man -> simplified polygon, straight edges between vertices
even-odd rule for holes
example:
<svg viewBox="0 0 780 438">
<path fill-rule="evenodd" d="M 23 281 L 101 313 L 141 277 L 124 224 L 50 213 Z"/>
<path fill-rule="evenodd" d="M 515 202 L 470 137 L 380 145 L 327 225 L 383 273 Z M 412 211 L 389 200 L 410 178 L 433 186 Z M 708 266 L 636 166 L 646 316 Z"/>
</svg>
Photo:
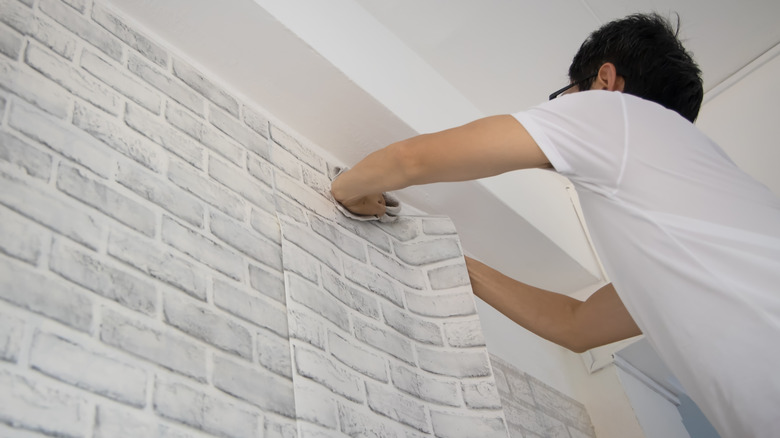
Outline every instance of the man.
<svg viewBox="0 0 780 438">
<path fill-rule="evenodd" d="M 466 259 L 473 289 L 479 297 L 521 325 L 547 339 L 577 352 L 643 333 L 724 438 L 780 436 L 780 200 L 767 189 L 739 170 L 716 145 L 693 126 L 703 95 L 699 69 L 664 19 L 656 15 L 636 15 L 604 25 L 585 40 L 569 68 L 571 85 L 551 95 L 551 101 L 519 114 L 490 117 L 442 132 L 415 137 L 376 151 L 332 182 L 332 194 L 337 201 L 356 214 L 381 215 L 384 211 L 382 192 L 424 183 L 470 180 L 524 168 L 552 167 L 574 183 L 593 242 L 612 283 L 598 290 L 584 302 L 529 286 L 507 277 L 477 261 Z"/>
</svg>

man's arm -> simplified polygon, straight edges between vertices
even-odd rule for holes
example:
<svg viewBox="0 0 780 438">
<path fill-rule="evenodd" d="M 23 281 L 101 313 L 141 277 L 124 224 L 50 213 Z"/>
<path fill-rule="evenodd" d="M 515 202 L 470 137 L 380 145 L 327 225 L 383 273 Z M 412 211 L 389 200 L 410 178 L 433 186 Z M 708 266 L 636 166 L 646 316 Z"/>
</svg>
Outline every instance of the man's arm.
<svg viewBox="0 0 780 438">
<path fill-rule="evenodd" d="M 549 166 L 549 162 L 530 135 L 514 117 L 506 115 L 484 118 L 462 126 L 431 134 L 425 134 L 392 144 L 369 155 L 351 169 L 338 177 L 331 186 L 333 197 L 352 211 L 351 205 L 367 203 L 364 198 L 414 185 L 438 182 L 464 181 L 491 176 L 518 169 Z M 357 214 L 381 214 L 364 210 Z M 368 203 L 380 208 L 378 203 Z"/>
<path fill-rule="evenodd" d="M 640 330 L 620 300 L 613 286 L 609 284 L 601 288 L 583 302 L 570 297 L 541 289 L 517 281 L 473 259 L 465 257 L 474 293 L 487 303 L 526 329 L 548 340 L 578 353 L 586 350 L 641 334 Z"/>
</svg>

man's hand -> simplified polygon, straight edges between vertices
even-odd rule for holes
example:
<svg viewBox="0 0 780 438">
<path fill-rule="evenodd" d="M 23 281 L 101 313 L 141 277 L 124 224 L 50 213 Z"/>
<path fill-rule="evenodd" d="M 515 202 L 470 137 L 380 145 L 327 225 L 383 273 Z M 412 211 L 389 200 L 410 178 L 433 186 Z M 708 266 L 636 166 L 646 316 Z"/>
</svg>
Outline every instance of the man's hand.
<svg viewBox="0 0 780 438">
<path fill-rule="evenodd" d="M 368 195 L 357 199 L 353 201 L 341 202 L 341 204 L 351 212 L 358 215 L 369 216 L 375 216 L 380 217 L 384 215 L 386 211 L 385 197 L 381 194 L 376 194 L 374 195 Z"/>
</svg>

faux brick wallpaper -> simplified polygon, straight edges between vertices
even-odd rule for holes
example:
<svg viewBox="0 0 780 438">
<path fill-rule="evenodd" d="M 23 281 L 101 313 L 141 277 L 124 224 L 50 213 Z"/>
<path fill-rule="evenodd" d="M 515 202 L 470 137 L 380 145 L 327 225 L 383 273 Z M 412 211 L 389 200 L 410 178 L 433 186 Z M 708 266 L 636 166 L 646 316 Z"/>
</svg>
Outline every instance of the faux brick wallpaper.
<svg viewBox="0 0 780 438">
<path fill-rule="evenodd" d="M 407 217 L 394 224 L 357 223 L 339 215 L 328 195 L 327 162 L 269 119 L 127 24 L 103 4 L 89 0 L 0 0 L 0 432 L 0 436 L 129 437 L 436 437 L 507 436 L 506 427 L 522 421 L 504 414 L 480 328 L 454 225 L 446 218 Z M 549 404 L 538 407 L 548 411 L 569 406 Z"/>
</svg>

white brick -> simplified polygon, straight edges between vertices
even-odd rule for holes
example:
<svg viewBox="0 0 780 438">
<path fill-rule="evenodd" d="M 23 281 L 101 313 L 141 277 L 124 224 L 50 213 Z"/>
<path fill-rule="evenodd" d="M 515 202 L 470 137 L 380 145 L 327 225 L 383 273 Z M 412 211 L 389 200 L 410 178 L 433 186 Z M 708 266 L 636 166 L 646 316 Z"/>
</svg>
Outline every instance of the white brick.
<svg viewBox="0 0 780 438">
<path fill-rule="evenodd" d="M 105 309 L 103 315 L 100 336 L 101 341 L 107 344 L 121 349 L 174 371 L 201 381 L 205 381 L 206 375 L 206 362 L 205 349 L 187 340 L 182 336 L 155 329 L 140 320 L 132 320 L 112 311 Z"/>
<path fill-rule="evenodd" d="M 581 430 L 588 430 L 591 426 L 590 419 L 584 405 L 568 397 L 549 386 L 539 380 L 529 376 L 528 381 L 531 387 L 535 401 L 541 412 L 560 419 L 566 423 L 575 427 Z"/>
<path fill-rule="evenodd" d="M 250 214 L 250 223 L 251 227 L 262 235 L 278 245 L 281 245 L 281 230 L 278 219 L 274 210 L 272 214 L 252 207 Z M 273 205 L 269 206 L 273 209 Z"/>
<path fill-rule="evenodd" d="M 445 322 L 443 325 L 445 335 L 448 345 L 455 347 L 470 347 L 485 346 L 485 342 L 479 318 L 473 318 L 473 319 L 450 322 Z"/>
<path fill-rule="evenodd" d="M 357 339 L 394 357 L 412 365 L 414 364 L 414 360 L 411 342 L 404 338 L 383 328 L 363 321 L 359 319 L 355 319 L 354 326 L 354 334 Z"/>
<path fill-rule="evenodd" d="M 204 207 L 200 202 L 187 195 L 179 188 L 170 184 L 158 175 L 130 162 L 119 162 L 116 181 L 145 199 L 161 207 L 180 218 L 197 227 L 202 227 L 204 222 Z"/>
<path fill-rule="evenodd" d="M 104 7 L 101 3 L 95 2 L 93 9 L 92 18 L 104 28 L 133 48 L 140 52 L 148 59 L 161 66 L 166 66 L 168 57 L 165 50 L 142 35 L 130 28 L 117 16 Z"/>
<path fill-rule="evenodd" d="M 423 319 L 418 316 L 405 312 L 393 305 L 384 303 L 382 307 L 383 316 L 387 325 L 409 338 L 423 343 L 441 346 L 443 343 L 440 325 Z"/>
<path fill-rule="evenodd" d="M 449 406 L 462 406 L 462 402 L 459 393 L 457 381 L 453 380 L 444 380 L 425 374 L 404 366 L 396 365 L 391 366 L 391 377 L 394 386 L 404 392 L 422 400 Z"/>
<path fill-rule="evenodd" d="M 432 269 L 428 271 L 428 275 L 431 286 L 434 290 L 448 289 L 457 287 L 470 285 L 470 281 L 465 263 L 461 261 L 460 263 L 453 265 Z"/>
<path fill-rule="evenodd" d="M 455 293 L 451 293 L 443 295 L 424 295 L 407 291 L 406 294 L 406 299 L 409 310 L 420 315 L 438 317 L 462 316 L 475 314 L 476 310 L 473 295 L 469 292 Z"/>
<path fill-rule="evenodd" d="M 195 169 L 188 165 L 177 161 L 172 161 L 169 168 L 168 177 L 175 184 L 190 193 L 215 207 L 221 211 L 239 220 L 243 220 L 246 214 L 246 208 L 243 199 L 230 192 L 212 180 L 206 177 Z"/>
<path fill-rule="evenodd" d="M 362 262 L 366 261 L 366 255 L 365 245 L 358 240 L 351 237 L 342 229 L 333 225 L 330 221 L 326 221 L 315 215 L 310 214 L 311 227 L 315 232 L 329 241 L 337 248 L 354 258 Z"/>
<path fill-rule="evenodd" d="M 294 222 L 287 220 L 281 220 L 282 235 L 284 242 L 291 242 L 337 272 L 341 272 L 341 258 L 338 253 L 334 250 L 334 245 L 318 236 L 308 228 L 300 226 Z"/>
<path fill-rule="evenodd" d="M 263 370 L 257 369 L 215 356 L 214 365 L 213 382 L 216 387 L 225 392 L 259 407 L 264 410 L 272 412 L 291 418 L 295 418 L 295 409 L 294 394 L 292 382 Z"/>
<path fill-rule="evenodd" d="M 284 280 L 281 273 L 272 272 L 263 267 L 257 266 L 249 264 L 249 279 L 251 287 L 263 294 L 275 300 L 285 306 L 286 301 L 284 284 Z"/>
<path fill-rule="evenodd" d="M 157 428 L 154 421 L 124 410 L 98 405 L 96 411 L 93 438 L 136 437 L 157 437 Z"/>
<path fill-rule="evenodd" d="M 252 359 L 252 343 L 251 336 L 248 330 L 223 314 L 216 312 L 209 307 L 199 304 L 191 299 L 177 293 L 169 293 L 164 295 L 164 318 L 167 323 L 194 337 L 230 353 L 235 354 L 248 359 Z"/>
<path fill-rule="evenodd" d="M 368 252 L 371 265 L 375 267 L 389 276 L 394 279 L 405 285 L 415 289 L 426 289 L 426 283 L 422 271 L 405 265 L 393 258 L 373 248 L 369 247 Z"/>
<path fill-rule="evenodd" d="M 387 253 L 390 253 L 391 249 L 390 239 L 387 234 L 382 231 L 371 223 L 366 221 L 355 221 L 339 213 L 335 216 L 335 220 L 339 225 L 347 230 L 357 237 L 361 238 L 370 243 L 379 249 Z"/>
<path fill-rule="evenodd" d="M 348 259 L 344 259 L 344 276 L 351 281 L 383 297 L 398 306 L 403 308 L 403 292 L 401 286 L 396 283 L 377 271 L 371 269 L 364 264 Z"/>
<path fill-rule="evenodd" d="M 0 252 L 4 253 L 11 256 L 34 265 L 38 262 L 41 252 L 41 247 L 43 239 L 48 236 L 46 232 L 40 226 L 4 207 L 0 207 L 0 223 L 3 225 L 0 228 Z"/>
<path fill-rule="evenodd" d="M 322 350 L 325 348 L 326 336 L 326 330 L 323 324 L 309 311 L 290 309 L 288 312 L 288 321 L 290 338 L 297 339 Z"/>
<path fill-rule="evenodd" d="M 121 110 L 121 99 L 113 90 L 92 77 L 87 75 L 61 60 L 59 57 L 34 45 L 28 45 L 25 55 L 25 62 L 30 66 L 75 95 L 84 99 L 111 114 L 117 115 Z"/>
<path fill-rule="evenodd" d="M 512 365 L 493 355 L 489 356 L 496 376 L 496 380 L 498 389 L 502 396 L 506 396 L 511 399 L 517 400 L 521 400 L 532 406 L 536 404 L 533 396 L 533 392 L 530 386 L 527 375 Z"/>
<path fill-rule="evenodd" d="M 463 396 L 467 407 L 474 409 L 502 409 L 501 399 L 495 381 L 491 380 L 486 380 L 479 382 L 462 382 Z"/>
<path fill-rule="evenodd" d="M 302 180 L 302 163 L 291 153 L 275 143 L 271 143 L 268 160 L 277 168 L 295 180 L 300 181 Z"/>
<path fill-rule="evenodd" d="M 331 181 L 326 175 L 307 166 L 302 166 L 302 179 L 305 185 L 306 185 L 314 190 L 322 196 L 328 199 L 333 198 L 330 189 L 331 185 Z"/>
<path fill-rule="evenodd" d="M 263 438 L 298 438 L 296 427 L 296 424 L 294 420 L 289 420 L 289 422 L 283 422 L 270 417 L 265 417 L 264 432 Z"/>
<path fill-rule="evenodd" d="M 145 280 L 138 278 L 101 261 L 97 254 L 80 250 L 63 242 L 62 239 L 55 239 L 51 251 L 49 262 L 49 268 L 63 277 L 88 289 L 104 297 L 119 303 L 126 307 L 151 316 L 156 312 L 157 292 L 155 286 Z"/>
<path fill-rule="evenodd" d="M 489 414 L 481 416 L 471 415 L 465 415 L 461 413 L 452 413 L 432 411 L 431 415 L 435 436 L 443 438 L 472 438 L 476 436 L 488 438 L 507 438 L 508 435 L 506 425 L 501 417 L 495 414 Z"/>
<path fill-rule="evenodd" d="M 228 112 L 234 117 L 238 117 L 239 113 L 239 106 L 237 100 L 217 86 L 211 81 L 207 79 L 198 71 L 188 64 L 179 59 L 173 59 L 173 74 L 199 93 L 212 102 Z"/>
<path fill-rule="evenodd" d="M 451 219 L 444 217 L 432 217 L 422 219 L 422 226 L 424 234 L 429 235 L 450 235 L 458 233 Z"/>
<path fill-rule="evenodd" d="M 179 106 L 170 102 L 166 104 L 166 120 L 180 130 L 190 136 L 221 156 L 238 165 L 242 165 L 245 153 L 244 149 L 226 136 L 218 132 L 209 125 L 204 124 L 201 119 L 194 116 Z"/>
<path fill-rule="evenodd" d="M 248 128 L 235 118 L 212 105 L 209 108 L 209 122 L 213 124 L 216 128 L 235 140 L 248 150 L 253 152 L 265 159 L 269 159 L 269 148 L 268 141 L 263 137 Z"/>
<path fill-rule="evenodd" d="M 15 426 L 41 432 L 45 434 L 66 437 L 82 437 L 89 417 L 86 404 L 83 400 L 64 393 L 46 385 L 4 370 L 0 370 L 0 399 L 0 421 Z"/>
<path fill-rule="evenodd" d="M 51 435 L 44 435 L 44 434 L 22 429 L 14 428 L 0 423 L 0 436 L 7 438 L 47 438 Z"/>
<path fill-rule="evenodd" d="M 33 341 L 30 353 L 30 363 L 31 367 L 57 379 L 98 394 L 137 407 L 141 407 L 145 404 L 147 376 L 145 372 L 107 357 L 103 354 L 88 349 L 55 335 L 43 333 L 37 333 Z"/>
<path fill-rule="evenodd" d="M 297 436 L 300 438 L 343 438 L 344 435 L 337 431 L 326 429 L 311 423 L 301 422 L 298 425 L 298 430 L 299 434 Z"/>
<path fill-rule="evenodd" d="M 22 169 L 29 175 L 47 182 L 52 172 L 52 159 L 51 155 L 41 151 L 25 141 L 13 135 L 6 132 L 0 132 L 0 159 L 10 163 Z M 1 109 L 5 102 L 3 101 L 0 106 Z M 0 116 L 2 116 L 2 110 L 0 110 Z"/>
<path fill-rule="evenodd" d="M 298 375 L 311 379 L 325 386 L 334 392 L 343 396 L 350 400 L 361 403 L 365 400 L 361 381 L 354 372 L 342 366 L 326 357 L 321 353 L 296 345 L 295 344 L 293 358 L 295 365 L 295 369 Z"/>
<path fill-rule="evenodd" d="M 149 84 L 162 92 L 172 99 L 200 116 L 204 116 L 204 99 L 193 91 L 159 70 L 131 52 L 127 65 L 129 70 Z"/>
<path fill-rule="evenodd" d="M 112 230 L 109 235 L 108 248 L 108 254 L 133 266 L 151 277 L 160 280 L 184 291 L 190 295 L 205 301 L 206 297 L 206 280 L 202 270 L 189 262 L 171 253 L 155 242 L 144 240 L 140 240 L 138 236 L 119 230 Z"/>
<path fill-rule="evenodd" d="M 139 80 L 125 72 L 110 62 L 86 49 L 81 53 L 80 63 L 81 67 L 98 79 L 116 91 L 120 93 L 134 102 L 159 115 L 161 106 L 162 100 L 159 94 L 148 87 Z"/>
<path fill-rule="evenodd" d="M 25 328 L 25 322 L 17 318 L 8 312 L 4 311 L 0 311 L 0 360 L 15 362 L 18 360 Z"/>
<path fill-rule="evenodd" d="M 100 176 L 107 177 L 112 173 L 114 159 L 105 151 L 100 143 L 92 137 L 68 124 L 64 123 L 29 105 L 15 101 L 11 104 L 8 122 L 10 126 L 18 130 L 27 136 L 61 154 L 67 158 L 86 167 Z"/>
<path fill-rule="evenodd" d="M 273 166 L 267 161 L 253 154 L 248 154 L 247 168 L 248 172 L 255 178 L 263 183 L 270 188 L 273 187 L 274 182 L 273 175 Z"/>
<path fill-rule="evenodd" d="M 142 204 L 135 201 L 100 182 L 87 176 L 83 171 L 63 162 L 59 167 L 57 186 L 61 191 L 77 199 L 141 233 L 151 237 L 155 235 L 156 223 L 156 214 Z"/>
<path fill-rule="evenodd" d="M 5 257 L 0 257 L 0 298 L 17 306 L 45 316 L 63 323 L 81 331 L 89 331 L 92 321 L 92 300 L 74 288 L 49 278 L 41 273 L 28 268 L 16 263 L 10 263 Z"/>
<path fill-rule="evenodd" d="M 157 381 L 155 385 L 154 404 L 154 409 L 156 413 L 164 417 L 216 435 L 233 438 L 254 437 L 260 420 L 256 414 L 233 403 L 227 402 L 182 384 Z"/>
<path fill-rule="evenodd" d="M 78 36 L 87 41 L 115 60 L 121 60 L 123 50 L 120 42 L 118 41 L 102 28 L 95 26 L 92 22 L 58 0 L 41 0 L 39 4 L 40 9 L 46 14 Z"/>
<path fill-rule="evenodd" d="M 304 306 L 310 309 L 342 329 L 348 331 L 349 329 L 349 315 L 333 296 L 324 291 L 315 284 L 291 273 L 286 273 L 286 280 L 287 278 L 286 286 L 291 300 Z M 293 302 L 288 302 L 288 307 L 292 307 Z"/>
<path fill-rule="evenodd" d="M 19 56 L 22 50 L 24 41 L 22 37 L 14 32 L 7 26 L 0 22 L 0 53 L 12 59 L 18 59 Z"/>
<path fill-rule="evenodd" d="M 348 284 L 345 280 L 334 273 L 327 270 L 323 270 L 323 284 L 324 288 L 345 305 L 365 315 L 374 319 L 379 319 L 379 305 L 378 300 L 374 296 L 360 290 Z"/>
<path fill-rule="evenodd" d="M 274 211 L 275 200 L 273 190 L 268 186 L 261 184 L 247 176 L 244 170 L 225 163 L 221 160 L 211 156 L 209 160 L 209 167 L 208 172 L 211 177 L 242 196 L 250 202 L 262 208 L 266 211 Z"/>
<path fill-rule="evenodd" d="M 244 227 L 233 220 L 218 214 L 212 213 L 210 219 L 210 228 L 213 234 L 224 242 L 245 254 L 256 261 L 278 270 L 282 270 L 281 245 L 256 236 L 254 232 Z"/>
<path fill-rule="evenodd" d="M 425 370 L 433 373 L 447 376 L 460 378 L 473 377 L 484 377 L 491 375 L 491 370 L 486 351 L 483 349 L 479 349 L 471 351 L 455 351 L 436 349 L 424 347 L 417 345 L 418 360 L 420 367 Z"/>
<path fill-rule="evenodd" d="M 218 307 L 253 324 L 270 330 L 280 336 L 288 337 L 288 326 L 285 308 L 256 292 L 251 294 L 230 285 L 225 282 L 215 279 L 213 284 L 214 304 Z"/>
<path fill-rule="evenodd" d="M 305 379 L 301 379 L 295 382 L 295 404 L 296 409 L 295 413 L 297 421 L 306 421 L 331 429 L 338 429 L 338 409 L 334 395 L 330 390 Z"/>
<path fill-rule="evenodd" d="M 463 256 L 456 238 L 445 238 L 422 241 L 417 241 L 409 243 L 403 243 L 395 242 L 394 247 L 396 256 L 404 262 L 414 266 L 426 265 Z"/>
<path fill-rule="evenodd" d="M 331 331 L 329 334 L 328 348 L 332 355 L 351 368 L 367 376 L 382 382 L 387 382 L 388 380 L 385 360 L 382 357 L 367 350 L 358 345 L 353 339 L 347 339 Z"/>
<path fill-rule="evenodd" d="M 268 120 L 265 116 L 254 110 L 246 106 L 243 106 L 243 119 L 244 123 L 248 126 L 254 131 L 266 138 L 269 138 L 269 126 Z"/>
<path fill-rule="evenodd" d="M 292 379 L 292 365 L 289 338 L 284 338 L 263 330 L 257 331 L 256 345 L 258 361 L 264 368 L 290 380 Z"/>
<path fill-rule="evenodd" d="M 202 169 L 203 163 L 204 149 L 189 137 L 162 121 L 158 118 L 153 116 L 143 109 L 129 103 L 126 105 L 125 120 L 128 126 L 147 138 L 171 152 L 197 168 Z"/>
<path fill-rule="evenodd" d="M 402 432 L 398 424 L 393 422 L 384 420 L 385 419 L 369 412 L 363 412 L 346 403 L 339 403 L 340 430 L 347 435 L 351 437 L 394 438 L 404 438 L 409 436 Z"/>
<path fill-rule="evenodd" d="M 0 7 L 4 13 L 0 16 L 0 20 L 24 35 L 28 35 L 65 58 L 72 59 L 74 55 L 76 46 L 76 40 L 72 35 L 65 31 L 58 25 L 53 25 L 48 18 L 35 15 L 32 9 L 25 7 L 19 2 L 11 0 L 2 0 Z"/>
<path fill-rule="evenodd" d="M 305 209 L 315 213 L 323 217 L 330 219 L 334 218 L 337 214 L 341 215 L 336 209 L 335 204 L 330 200 L 325 198 L 310 188 L 282 173 L 277 171 L 275 174 L 275 188 Z"/>
<path fill-rule="evenodd" d="M 547 428 L 542 419 L 535 410 L 520 403 L 505 401 L 503 404 L 504 414 L 510 430 L 514 429 L 521 430 L 526 434 L 529 432 L 541 436 L 545 436 L 547 432 Z"/>
<path fill-rule="evenodd" d="M 425 409 L 425 405 L 394 391 L 383 385 L 367 382 L 366 385 L 368 404 L 371 410 L 394 420 L 410 426 L 422 432 L 429 433 L 430 427 L 427 409 Z"/>
<path fill-rule="evenodd" d="M 409 241 L 419 236 L 421 226 L 419 218 L 406 216 L 408 217 L 400 217 L 397 221 L 390 223 L 375 223 L 374 225 L 380 228 L 400 241 Z"/>
<path fill-rule="evenodd" d="M 299 275 L 315 283 L 319 283 L 319 268 L 320 264 L 315 258 L 298 247 L 287 242 L 283 242 L 282 249 L 282 258 L 285 272 L 291 272 Z"/>
<path fill-rule="evenodd" d="M 278 196 L 278 193 L 275 198 L 276 202 L 276 213 L 280 216 L 287 216 L 299 223 L 306 224 L 307 222 L 307 218 L 303 209 L 296 203 L 283 196 Z"/>
<path fill-rule="evenodd" d="M 272 123 L 271 128 L 271 138 L 278 144 L 294 155 L 299 160 L 324 174 L 326 171 L 326 163 L 320 156 L 308 148 L 302 145 L 294 138 L 274 125 Z"/>
<path fill-rule="evenodd" d="M 183 226 L 164 215 L 162 225 L 162 238 L 164 242 L 204 264 L 236 280 L 241 280 L 244 272 L 244 262 L 238 254 Z"/>
</svg>

